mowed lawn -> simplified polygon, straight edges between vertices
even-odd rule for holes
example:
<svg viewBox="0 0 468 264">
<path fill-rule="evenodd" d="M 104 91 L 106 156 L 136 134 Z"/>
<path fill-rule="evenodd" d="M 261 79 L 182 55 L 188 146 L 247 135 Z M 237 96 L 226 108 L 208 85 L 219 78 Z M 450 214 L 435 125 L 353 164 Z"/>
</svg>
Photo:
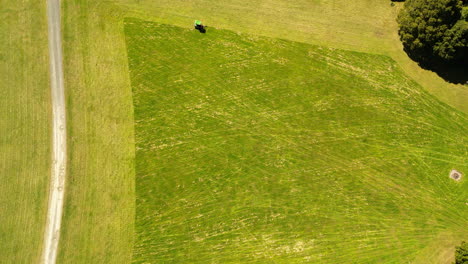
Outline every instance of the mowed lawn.
<svg viewBox="0 0 468 264">
<path fill-rule="evenodd" d="M 51 159 L 50 148 L 51 122 L 49 76 L 49 67 L 47 37 L 46 1 L 27 1 L 2 1 L 0 9 L 0 72 L 1 79 L 0 86 L 0 263 L 39 263 L 42 248 L 43 234 L 46 218 L 47 201 L 48 197 Z"/>
<path fill-rule="evenodd" d="M 338 50 L 289 41 L 236 33 L 209 27 L 206 35 L 193 30 L 134 19 L 126 19 L 125 26 L 129 66 L 134 103 L 136 152 L 136 212 L 133 263 L 405 263 L 409 262 L 430 263 L 436 260 L 427 253 L 453 251 L 453 246 L 466 236 L 468 214 L 465 203 L 468 197 L 466 180 L 457 183 L 448 178 L 449 171 L 454 168 L 464 172 L 468 169 L 466 132 L 468 127 L 466 115 L 442 103 L 405 75 L 393 60 L 385 56 Z"/>
</svg>

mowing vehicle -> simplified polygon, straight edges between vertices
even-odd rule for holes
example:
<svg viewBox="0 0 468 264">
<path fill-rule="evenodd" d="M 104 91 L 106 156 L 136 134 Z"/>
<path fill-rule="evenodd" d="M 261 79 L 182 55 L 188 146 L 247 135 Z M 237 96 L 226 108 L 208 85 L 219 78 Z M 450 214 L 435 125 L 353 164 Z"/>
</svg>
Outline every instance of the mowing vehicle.
<svg viewBox="0 0 468 264">
<path fill-rule="evenodd" d="M 194 25 L 195 29 L 199 30 L 200 33 L 205 33 L 206 31 L 206 26 L 203 25 L 201 21 L 197 20 L 195 20 Z"/>
</svg>

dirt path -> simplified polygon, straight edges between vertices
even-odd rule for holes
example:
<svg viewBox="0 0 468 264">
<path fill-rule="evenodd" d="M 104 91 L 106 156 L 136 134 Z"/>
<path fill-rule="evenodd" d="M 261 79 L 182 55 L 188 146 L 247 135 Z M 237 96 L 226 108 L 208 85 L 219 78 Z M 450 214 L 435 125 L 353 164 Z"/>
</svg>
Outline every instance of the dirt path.
<svg viewBox="0 0 468 264">
<path fill-rule="evenodd" d="M 60 16 L 60 0 L 47 0 L 48 31 L 50 66 L 50 77 L 53 125 L 52 136 L 52 143 L 53 147 L 52 154 L 52 165 L 47 218 L 44 237 L 44 246 L 42 254 L 42 263 L 49 264 L 54 264 L 56 261 L 58 244 L 59 240 L 63 206 L 66 171 L 66 154 L 67 150 L 66 139 L 66 127 L 65 104 L 62 63 L 62 56 Z"/>
</svg>

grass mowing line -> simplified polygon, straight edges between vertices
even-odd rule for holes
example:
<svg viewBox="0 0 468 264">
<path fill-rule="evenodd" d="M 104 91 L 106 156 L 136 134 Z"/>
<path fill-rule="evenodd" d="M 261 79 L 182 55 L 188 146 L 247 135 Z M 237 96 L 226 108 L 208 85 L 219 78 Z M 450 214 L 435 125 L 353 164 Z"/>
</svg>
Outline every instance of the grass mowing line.
<svg viewBox="0 0 468 264">
<path fill-rule="evenodd" d="M 191 30 L 128 18 L 125 29 L 135 107 L 137 196 L 136 232 L 134 263 L 158 262 L 186 263 L 342 263 L 351 260 L 362 263 L 400 263 L 417 260 L 424 264 L 424 258 L 417 254 L 433 248 L 439 238 L 445 240 L 437 252 L 443 252 L 459 242 L 467 225 L 466 198 L 466 182 L 455 183 L 446 176 L 453 166 L 466 170 L 468 164 L 466 142 L 467 116 L 440 102 L 407 77 L 389 57 L 319 47 L 306 44 L 249 35 L 239 35 L 230 31 L 211 28 L 205 36 Z"/>
</svg>

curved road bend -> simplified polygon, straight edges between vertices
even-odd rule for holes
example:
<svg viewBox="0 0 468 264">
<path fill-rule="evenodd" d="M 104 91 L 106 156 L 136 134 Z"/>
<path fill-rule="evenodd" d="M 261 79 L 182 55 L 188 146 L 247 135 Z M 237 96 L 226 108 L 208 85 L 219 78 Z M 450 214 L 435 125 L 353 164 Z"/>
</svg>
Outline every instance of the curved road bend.
<svg viewBox="0 0 468 264">
<path fill-rule="evenodd" d="M 62 61 L 61 28 L 60 21 L 60 0 L 47 0 L 48 34 L 48 39 L 50 63 L 50 77 L 51 91 L 52 113 L 53 126 L 52 131 L 52 164 L 49 196 L 47 218 L 45 230 L 42 257 L 41 262 L 44 264 L 55 264 L 60 233 L 64 196 L 65 179 L 67 170 L 66 165 L 67 160 L 66 127 L 65 100 Z"/>
</svg>

